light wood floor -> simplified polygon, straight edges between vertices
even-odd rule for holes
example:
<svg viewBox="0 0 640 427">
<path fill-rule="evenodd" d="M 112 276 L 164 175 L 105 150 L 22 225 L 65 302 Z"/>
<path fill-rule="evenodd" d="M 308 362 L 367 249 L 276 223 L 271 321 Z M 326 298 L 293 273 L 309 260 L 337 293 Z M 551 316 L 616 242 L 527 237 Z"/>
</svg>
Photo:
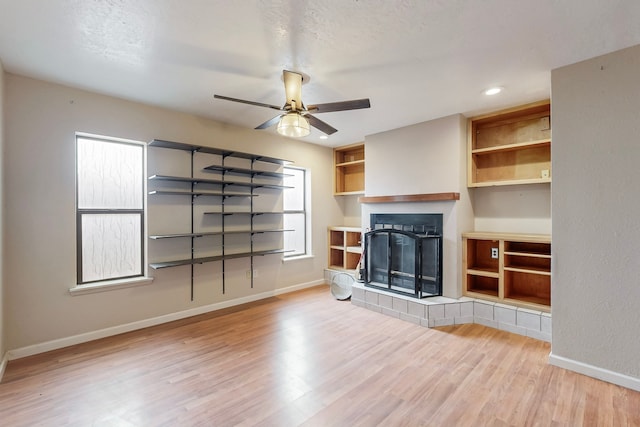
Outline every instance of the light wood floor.
<svg viewBox="0 0 640 427">
<path fill-rule="evenodd" d="M 640 425 L 640 393 L 547 365 L 550 346 L 546 343 L 474 324 L 428 329 L 332 299 L 326 285 L 254 303 L 10 362 L 0 387 L 0 426 L 224 426 L 231 425 L 254 426 L 463 426 L 582 425 L 615 426 Z"/>
</svg>

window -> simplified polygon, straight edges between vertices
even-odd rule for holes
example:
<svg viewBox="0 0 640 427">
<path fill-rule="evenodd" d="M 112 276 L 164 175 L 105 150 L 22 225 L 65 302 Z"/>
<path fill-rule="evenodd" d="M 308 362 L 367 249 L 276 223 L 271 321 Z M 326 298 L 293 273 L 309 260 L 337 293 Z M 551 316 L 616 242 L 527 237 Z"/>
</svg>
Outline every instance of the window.
<svg viewBox="0 0 640 427">
<path fill-rule="evenodd" d="M 144 276 L 144 228 L 145 202 L 144 193 L 145 145 L 139 142 L 77 134 L 76 139 L 76 169 L 77 175 L 76 190 L 77 262 L 77 280 L 79 285 L 111 280 Z"/>
<path fill-rule="evenodd" d="M 284 167 L 283 172 L 290 175 L 284 178 L 284 185 L 294 187 L 283 190 L 283 224 L 285 229 L 291 229 L 296 231 L 284 232 L 284 243 L 285 257 L 292 257 L 305 255 L 309 254 L 310 239 L 308 237 L 308 226 L 309 218 L 308 211 L 309 201 L 307 185 L 308 177 L 308 171 L 300 168 Z"/>
</svg>

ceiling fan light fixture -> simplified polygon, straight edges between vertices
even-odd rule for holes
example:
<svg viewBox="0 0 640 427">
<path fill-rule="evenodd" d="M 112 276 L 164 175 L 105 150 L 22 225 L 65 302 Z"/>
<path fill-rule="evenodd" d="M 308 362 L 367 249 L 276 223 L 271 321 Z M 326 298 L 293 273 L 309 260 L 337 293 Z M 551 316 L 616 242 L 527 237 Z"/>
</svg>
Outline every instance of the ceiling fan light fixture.
<svg viewBox="0 0 640 427">
<path fill-rule="evenodd" d="M 277 132 L 284 136 L 297 138 L 309 136 L 310 132 L 310 126 L 308 120 L 297 112 L 291 112 L 283 116 L 282 116 L 277 126 Z"/>
</svg>

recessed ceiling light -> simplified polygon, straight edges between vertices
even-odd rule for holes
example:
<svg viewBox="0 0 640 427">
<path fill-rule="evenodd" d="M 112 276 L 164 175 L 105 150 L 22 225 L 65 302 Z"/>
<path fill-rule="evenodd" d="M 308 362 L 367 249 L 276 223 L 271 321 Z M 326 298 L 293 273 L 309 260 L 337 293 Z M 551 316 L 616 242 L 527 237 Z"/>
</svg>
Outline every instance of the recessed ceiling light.
<svg viewBox="0 0 640 427">
<path fill-rule="evenodd" d="M 493 87 L 484 91 L 484 94 L 489 96 L 499 94 L 504 89 L 501 87 Z"/>
<path fill-rule="evenodd" d="M 326 135 L 321 135 L 319 138 L 323 140 L 329 139 L 328 138 L 328 136 Z"/>
</svg>

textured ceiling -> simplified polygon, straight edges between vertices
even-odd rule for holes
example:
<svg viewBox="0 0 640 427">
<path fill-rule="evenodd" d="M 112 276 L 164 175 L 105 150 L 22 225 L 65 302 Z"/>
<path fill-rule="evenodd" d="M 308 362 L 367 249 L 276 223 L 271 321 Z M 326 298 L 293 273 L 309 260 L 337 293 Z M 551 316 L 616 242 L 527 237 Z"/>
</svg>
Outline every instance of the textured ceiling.
<svg viewBox="0 0 640 427">
<path fill-rule="evenodd" d="M 303 100 L 307 105 L 369 97 L 372 109 L 321 114 L 317 116 L 340 130 L 324 142 L 316 130 L 304 141 L 335 146 L 364 140 L 364 136 L 456 113 L 471 114 L 550 97 L 550 69 L 640 43 L 640 0 L 413 0 L 27 0 L 0 0 L 0 58 L 6 71 L 195 114 L 251 128 L 274 116 L 273 110 L 213 99 L 213 93 L 276 105 L 285 103 L 281 74 L 283 69 L 298 71 L 310 76 L 303 88 Z M 496 85 L 505 87 L 504 93 L 491 98 L 482 94 L 483 89 Z"/>
</svg>

